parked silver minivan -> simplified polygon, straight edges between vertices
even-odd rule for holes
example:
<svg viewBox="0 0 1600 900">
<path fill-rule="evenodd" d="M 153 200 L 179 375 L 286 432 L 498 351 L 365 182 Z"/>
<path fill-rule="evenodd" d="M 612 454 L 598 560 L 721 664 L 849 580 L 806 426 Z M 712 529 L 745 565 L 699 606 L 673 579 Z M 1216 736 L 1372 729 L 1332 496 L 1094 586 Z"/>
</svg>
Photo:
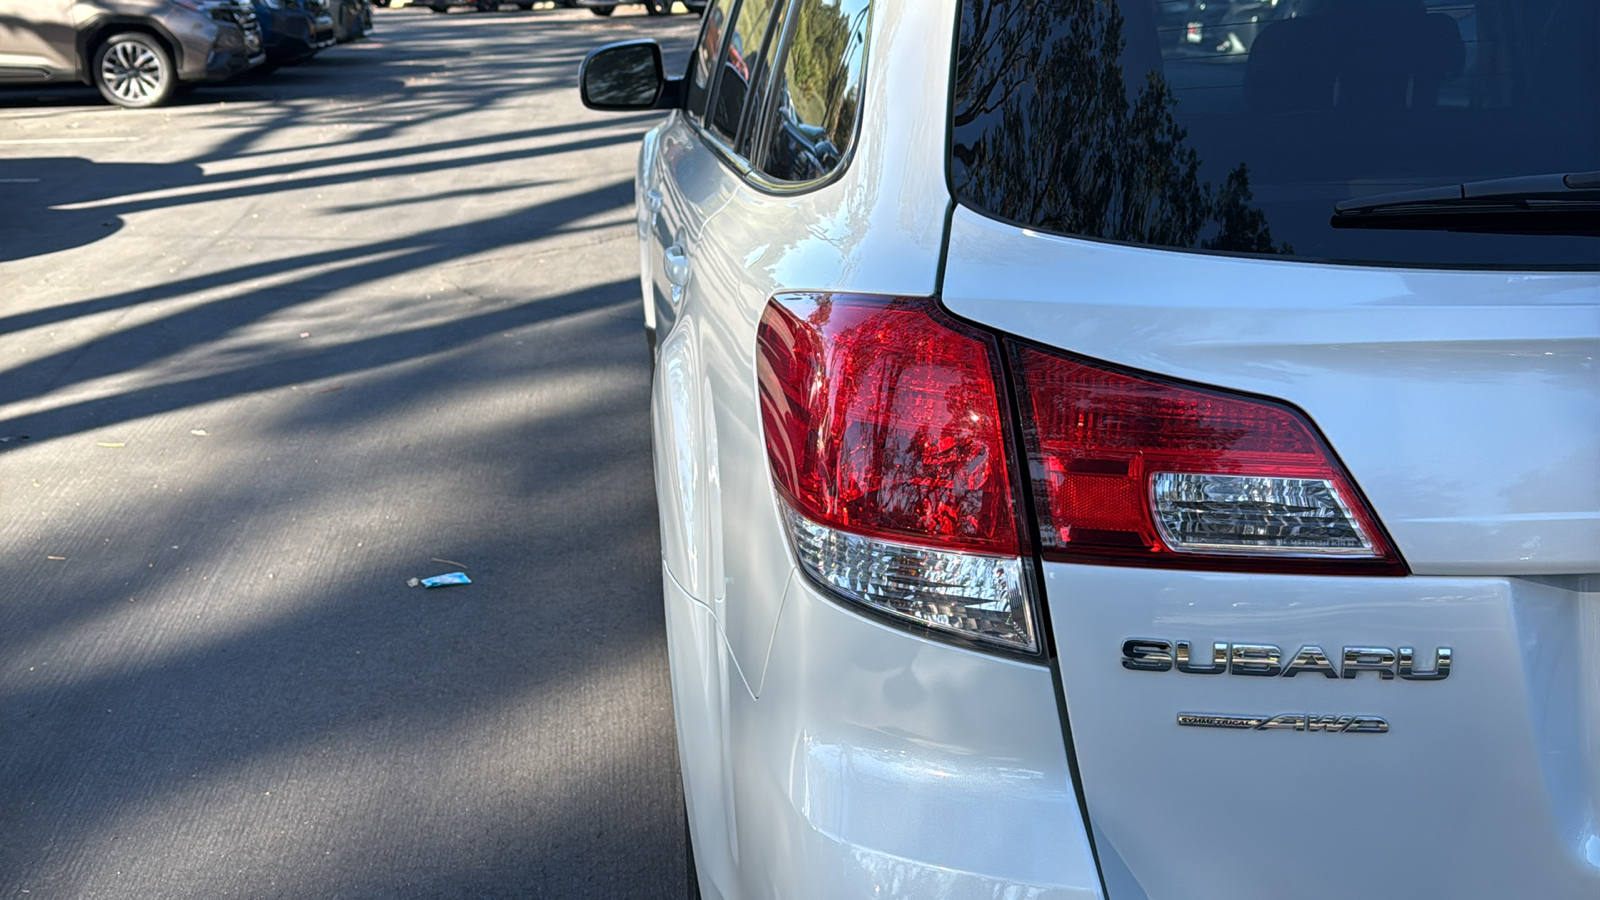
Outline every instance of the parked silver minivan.
<svg viewBox="0 0 1600 900">
<path fill-rule="evenodd" d="M 166 102 L 181 85 L 229 78 L 265 61 L 261 32 L 250 4 L 233 0 L 0 0 L 0 85 L 78 81 L 94 85 L 110 103 L 127 107 L 152 107 Z"/>
</svg>

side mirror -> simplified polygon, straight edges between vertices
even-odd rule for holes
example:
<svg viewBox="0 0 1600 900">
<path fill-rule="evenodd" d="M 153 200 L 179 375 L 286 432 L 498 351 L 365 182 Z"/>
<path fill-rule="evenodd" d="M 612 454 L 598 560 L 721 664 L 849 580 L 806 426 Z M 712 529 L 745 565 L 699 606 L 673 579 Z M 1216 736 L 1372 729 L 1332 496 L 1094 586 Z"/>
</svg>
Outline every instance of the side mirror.
<svg viewBox="0 0 1600 900">
<path fill-rule="evenodd" d="M 654 40 L 634 40 L 607 45 L 590 52 L 581 65 L 579 76 L 581 100 L 588 108 L 605 111 L 663 109 L 677 108 L 682 105 L 682 79 L 665 78 L 660 47 Z"/>
</svg>

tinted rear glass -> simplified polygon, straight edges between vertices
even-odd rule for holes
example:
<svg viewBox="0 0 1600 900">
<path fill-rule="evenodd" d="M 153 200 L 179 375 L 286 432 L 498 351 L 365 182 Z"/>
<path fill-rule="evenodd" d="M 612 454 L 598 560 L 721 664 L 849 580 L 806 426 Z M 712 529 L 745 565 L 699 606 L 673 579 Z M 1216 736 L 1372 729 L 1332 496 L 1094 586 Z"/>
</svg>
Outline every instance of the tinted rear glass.
<svg viewBox="0 0 1600 900">
<path fill-rule="evenodd" d="M 1354 198 L 1520 176 L 1600 171 L 1600 0 L 962 0 L 952 112 L 951 180 L 959 202 L 996 217 L 1054 233 L 1166 247 L 1330 261 L 1459 266 L 1600 266 L 1595 214 L 1463 220 L 1449 217 L 1426 218 L 1433 227 L 1404 230 L 1333 227 L 1334 204 Z"/>
</svg>

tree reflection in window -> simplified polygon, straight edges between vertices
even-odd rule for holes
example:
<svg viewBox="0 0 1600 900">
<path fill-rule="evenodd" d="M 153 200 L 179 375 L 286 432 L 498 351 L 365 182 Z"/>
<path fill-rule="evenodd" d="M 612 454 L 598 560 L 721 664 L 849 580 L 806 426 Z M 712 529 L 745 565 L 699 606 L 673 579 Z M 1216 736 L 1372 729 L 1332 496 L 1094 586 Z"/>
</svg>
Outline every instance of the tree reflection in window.
<svg viewBox="0 0 1600 900">
<path fill-rule="evenodd" d="M 1291 253 L 1290 246 L 1274 243 L 1264 214 L 1252 204 L 1248 167 L 1242 162 L 1229 173 L 1220 191 L 1199 179 L 1201 160 L 1172 114 L 1177 101 L 1160 67 L 1153 16 L 1139 0 L 1119 4 L 1110 0 L 963 0 L 953 108 L 952 180 L 959 200 L 990 214 L 1052 232 L 1158 245 L 1257 253 Z M 1123 9 L 1152 21 L 1128 24 Z"/>
<path fill-rule="evenodd" d="M 837 168 L 854 134 L 859 110 L 863 58 L 869 14 L 869 0 L 801 0 L 777 92 L 778 102 L 769 139 L 764 171 L 773 178 L 786 181 L 807 181 L 823 177 Z"/>
</svg>

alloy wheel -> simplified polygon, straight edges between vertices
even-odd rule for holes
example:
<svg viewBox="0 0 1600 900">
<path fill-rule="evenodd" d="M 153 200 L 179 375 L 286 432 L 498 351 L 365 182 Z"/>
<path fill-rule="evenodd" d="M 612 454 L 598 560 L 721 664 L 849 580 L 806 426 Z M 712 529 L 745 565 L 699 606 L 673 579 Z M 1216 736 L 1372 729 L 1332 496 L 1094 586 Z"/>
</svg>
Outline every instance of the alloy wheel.
<svg viewBox="0 0 1600 900">
<path fill-rule="evenodd" d="M 171 64 L 165 53 L 152 39 L 135 33 L 112 37 L 100 52 L 97 72 L 99 88 L 106 99 L 118 105 L 130 107 L 144 107 L 158 105 L 171 95 L 175 80 Z"/>
</svg>

